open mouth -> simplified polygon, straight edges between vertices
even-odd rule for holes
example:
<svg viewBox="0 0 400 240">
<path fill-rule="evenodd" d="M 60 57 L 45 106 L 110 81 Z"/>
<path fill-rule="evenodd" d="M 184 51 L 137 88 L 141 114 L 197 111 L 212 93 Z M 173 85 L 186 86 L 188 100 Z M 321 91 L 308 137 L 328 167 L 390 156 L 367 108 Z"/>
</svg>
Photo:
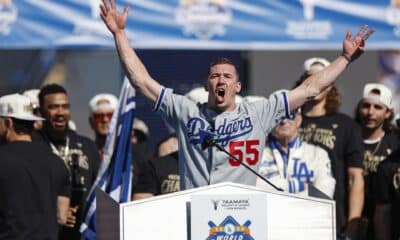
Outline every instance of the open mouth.
<svg viewBox="0 0 400 240">
<path fill-rule="evenodd" d="M 217 89 L 217 93 L 216 91 L 217 95 L 217 96 L 222 97 L 226 96 L 225 95 L 225 90 L 223 89 Z"/>
<path fill-rule="evenodd" d="M 66 122 L 65 118 L 55 118 L 57 119 L 53 119 L 53 122 L 52 120 L 54 127 L 59 128 L 65 127 L 66 123 Z"/>
</svg>

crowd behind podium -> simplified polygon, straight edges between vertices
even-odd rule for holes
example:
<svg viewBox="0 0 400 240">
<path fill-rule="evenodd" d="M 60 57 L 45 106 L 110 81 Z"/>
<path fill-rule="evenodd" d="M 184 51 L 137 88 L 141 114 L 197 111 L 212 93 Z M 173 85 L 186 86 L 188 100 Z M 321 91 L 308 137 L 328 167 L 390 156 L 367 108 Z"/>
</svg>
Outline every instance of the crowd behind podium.
<svg viewBox="0 0 400 240">
<path fill-rule="evenodd" d="M 400 167 L 399 132 L 395 122 L 392 102 L 393 94 L 387 86 L 377 83 L 368 83 L 360 91 L 362 97 L 354 106 L 354 116 L 349 116 L 340 112 L 341 99 L 338 89 L 333 85 L 280 121 L 267 138 L 258 171 L 261 175 L 286 192 L 306 196 L 310 184 L 336 202 L 338 239 L 399 239 L 400 231 L 396 225 L 400 218 Z M 0 97 L 0 239 L 60 239 L 77 240 L 82 238 L 79 229 L 86 197 L 96 177 L 98 169 L 103 157 L 103 149 L 109 129 L 112 115 L 118 104 L 118 97 L 108 93 L 100 93 L 92 97 L 88 105 L 88 120 L 94 134 L 92 139 L 79 133 L 79 129 L 72 120 L 68 92 L 59 84 L 48 84 L 39 89 L 33 89 Z M 148 141 L 156 131 L 149 128 L 137 112 L 132 126 L 133 164 L 132 201 L 180 191 L 180 179 L 177 132 L 172 131 L 154 149 L 150 149 Z M 304 63 L 304 72 L 288 89 L 298 86 L 303 80 L 329 66 L 330 61 L 318 57 L 307 59 Z M 202 87 L 190 91 L 184 96 L 197 104 L 207 103 L 208 93 Z M 244 96 L 236 95 L 235 103 L 263 101 L 264 96 Z M 273 191 L 271 186 L 258 177 L 256 186 Z"/>
</svg>

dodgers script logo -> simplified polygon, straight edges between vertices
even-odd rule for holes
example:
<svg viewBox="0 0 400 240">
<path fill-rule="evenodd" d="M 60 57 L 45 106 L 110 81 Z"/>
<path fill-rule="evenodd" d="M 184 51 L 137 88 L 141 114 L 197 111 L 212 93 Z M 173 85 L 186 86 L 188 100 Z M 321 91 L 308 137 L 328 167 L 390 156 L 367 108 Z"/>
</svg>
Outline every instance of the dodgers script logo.
<svg viewBox="0 0 400 240">
<path fill-rule="evenodd" d="M 12 23 L 16 21 L 18 14 L 17 8 L 15 6 L 12 2 L 11 0 L 0 0 L 0 34 L 7 35 L 9 34 L 11 30 L 10 26 Z"/>
<path fill-rule="evenodd" d="M 209 227 L 210 225 L 209 235 L 207 239 L 205 240 L 254 240 L 254 238 L 250 235 L 250 231 L 249 227 L 252 221 L 248 220 L 242 225 L 241 225 L 231 216 L 227 216 L 223 222 L 218 226 L 211 221 L 208 222 Z"/>
<path fill-rule="evenodd" d="M 192 34 L 201 39 L 209 39 L 215 35 L 219 35 L 221 36 L 225 34 L 225 30 L 224 26 L 232 21 L 231 11 L 226 5 L 225 0 L 180 0 L 180 5 L 177 10 L 176 15 L 176 19 L 177 23 L 183 26 L 185 35 L 190 35 Z"/>
<path fill-rule="evenodd" d="M 188 132 L 188 136 L 190 143 L 195 144 L 202 144 L 203 140 L 200 130 L 211 132 L 217 135 L 216 143 L 218 143 L 223 147 L 227 145 L 230 140 L 236 139 L 246 134 L 250 133 L 253 129 L 253 125 L 250 117 L 238 118 L 229 121 L 225 118 L 222 124 L 216 126 L 216 129 L 212 129 L 209 123 L 205 120 L 198 117 L 190 118 L 187 124 Z"/>
</svg>

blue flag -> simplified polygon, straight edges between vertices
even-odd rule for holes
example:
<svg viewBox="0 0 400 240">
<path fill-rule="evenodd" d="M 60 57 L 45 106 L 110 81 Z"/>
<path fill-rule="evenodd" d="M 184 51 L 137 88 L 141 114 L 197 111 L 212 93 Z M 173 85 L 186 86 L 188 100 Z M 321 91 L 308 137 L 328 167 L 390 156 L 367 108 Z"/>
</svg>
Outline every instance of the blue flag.
<svg viewBox="0 0 400 240">
<path fill-rule="evenodd" d="M 130 201 L 131 195 L 132 173 L 131 169 L 132 155 L 131 133 L 135 107 L 135 91 L 130 84 L 127 78 L 125 78 L 120 95 L 118 107 L 114 112 L 110 125 L 110 129 L 104 149 L 104 156 L 98 173 L 97 178 L 90 191 L 87 198 L 86 206 L 83 213 L 83 221 L 80 227 L 80 231 L 86 239 L 96 240 L 96 202 L 95 189 L 99 188 L 108 194 L 117 202 L 121 203 Z"/>
</svg>

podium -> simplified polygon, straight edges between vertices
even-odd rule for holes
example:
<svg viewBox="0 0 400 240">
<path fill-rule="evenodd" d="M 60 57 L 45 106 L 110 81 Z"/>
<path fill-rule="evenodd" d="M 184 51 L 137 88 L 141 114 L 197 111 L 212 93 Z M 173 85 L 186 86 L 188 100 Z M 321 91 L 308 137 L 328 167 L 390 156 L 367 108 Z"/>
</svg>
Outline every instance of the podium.
<svg viewBox="0 0 400 240">
<path fill-rule="evenodd" d="M 243 240 L 247 239 L 268 240 L 301 239 L 336 240 L 335 202 L 331 200 L 302 196 L 279 192 L 260 189 L 255 187 L 227 182 L 173 193 L 142 200 L 119 204 L 114 201 L 106 194 L 100 190 L 96 190 L 97 206 L 97 240 L 133 240 L 138 239 L 189 240 Z"/>
</svg>

